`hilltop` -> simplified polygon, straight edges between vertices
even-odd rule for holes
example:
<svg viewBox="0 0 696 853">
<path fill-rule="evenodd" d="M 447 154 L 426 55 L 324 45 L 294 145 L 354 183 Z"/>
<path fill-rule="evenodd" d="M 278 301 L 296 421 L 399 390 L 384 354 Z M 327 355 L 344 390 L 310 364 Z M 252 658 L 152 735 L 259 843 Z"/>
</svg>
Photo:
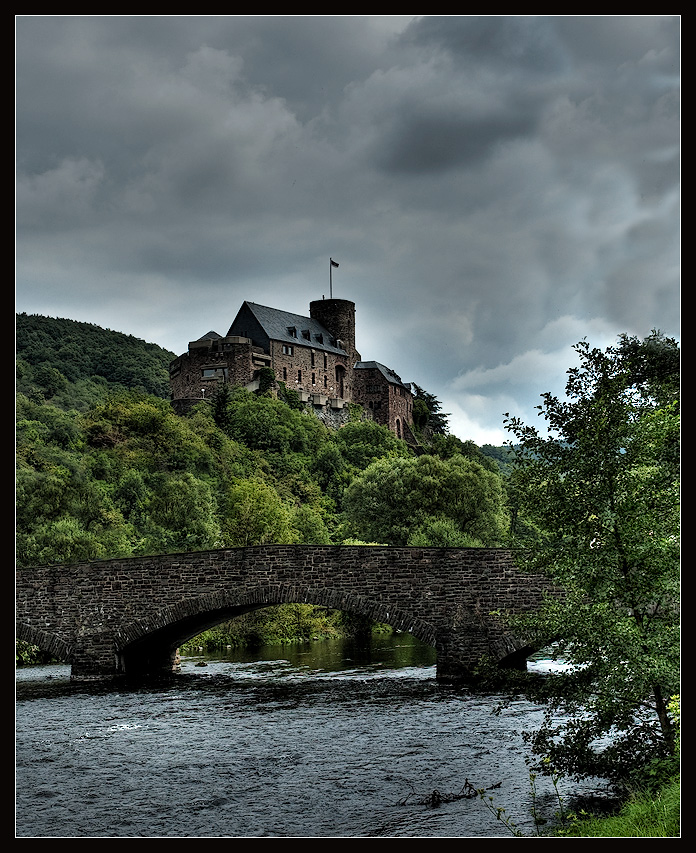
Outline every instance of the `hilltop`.
<svg viewBox="0 0 696 853">
<path fill-rule="evenodd" d="M 16 316 L 17 390 L 36 402 L 48 402 L 61 409 L 85 410 L 108 391 L 127 388 L 144 392 L 163 399 L 169 399 L 169 379 L 168 366 L 176 355 L 153 343 L 148 343 L 131 335 L 68 319 L 22 313 Z"/>
</svg>

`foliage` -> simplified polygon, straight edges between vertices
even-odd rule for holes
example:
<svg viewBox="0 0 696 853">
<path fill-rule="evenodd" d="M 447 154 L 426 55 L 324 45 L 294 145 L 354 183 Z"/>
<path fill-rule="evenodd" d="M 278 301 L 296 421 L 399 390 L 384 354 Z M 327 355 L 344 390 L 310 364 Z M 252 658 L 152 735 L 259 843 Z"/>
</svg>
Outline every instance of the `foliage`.
<svg viewBox="0 0 696 853">
<path fill-rule="evenodd" d="M 51 400 L 65 408 L 65 392 L 75 383 L 90 384 L 93 394 L 99 389 L 121 387 L 136 389 L 164 398 L 169 397 L 169 380 L 168 365 L 175 358 L 175 354 L 129 335 L 70 320 L 22 313 L 16 316 L 16 342 L 17 354 L 23 366 L 20 375 L 20 392 L 31 388 L 39 399 Z M 76 401 L 72 395 L 72 407 Z"/>
<path fill-rule="evenodd" d="M 553 837 L 680 837 L 680 780 L 678 776 L 669 779 L 656 790 L 639 790 L 628 795 L 619 807 L 608 802 L 603 803 L 601 814 L 591 814 L 581 807 L 579 811 L 570 811 L 558 788 L 561 777 L 557 772 L 550 771 L 558 806 L 554 818 L 544 817 L 539 807 L 535 773 L 530 773 L 532 800 L 531 810 L 536 836 Z M 496 819 L 515 837 L 525 837 L 504 807 L 498 806 L 489 790 L 472 786 L 468 781 L 457 798 L 477 796 Z M 606 816 L 610 809 L 615 812 Z"/>
<path fill-rule="evenodd" d="M 464 441 L 449 433 L 448 435 L 434 435 L 430 444 L 431 452 L 443 459 L 449 459 L 457 455 L 471 459 L 490 471 L 500 473 L 499 466 L 471 440 Z"/>
<path fill-rule="evenodd" d="M 461 529 L 455 519 L 447 517 L 427 516 L 409 533 L 407 545 L 417 547 L 483 547 L 483 542 Z"/>
<path fill-rule="evenodd" d="M 278 399 L 283 402 L 292 409 L 298 411 L 305 411 L 305 406 L 298 392 L 294 389 L 290 388 L 282 381 L 277 381 L 278 389 Z"/>
<path fill-rule="evenodd" d="M 500 478 L 472 460 L 457 455 L 445 461 L 429 454 L 414 458 L 386 458 L 378 460 L 354 478 L 344 495 L 343 507 L 348 523 L 356 537 L 396 545 L 408 545 L 413 534 L 422 542 L 426 531 L 433 530 L 437 521 L 450 521 L 450 533 L 467 534 L 467 543 L 473 539 L 487 545 L 499 544 L 505 538 L 507 521 L 503 504 L 503 492 Z"/>
<path fill-rule="evenodd" d="M 416 384 L 412 382 L 413 394 L 413 419 L 416 430 L 421 434 L 426 433 L 430 435 L 445 435 L 449 432 L 448 423 L 449 414 L 443 413 L 441 402 L 434 396 Z"/>
<path fill-rule="evenodd" d="M 273 369 L 269 367 L 265 367 L 258 370 L 257 375 L 259 385 L 258 394 L 265 394 L 271 390 L 276 384 L 276 377 Z"/>
<path fill-rule="evenodd" d="M 481 453 L 487 458 L 494 461 L 502 475 L 507 476 L 512 472 L 514 464 L 515 453 L 514 449 L 508 446 L 502 446 L 498 447 L 488 444 L 483 444 L 480 449 Z"/>
<path fill-rule="evenodd" d="M 229 384 L 223 382 L 219 384 L 215 391 L 211 401 L 212 409 L 212 416 L 216 426 L 221 430 L 228 433 L 231 426 L 231 421 L 229 409 L 232 397 Z"/>
<path fill-rule="evenodd" d="M 395 436 L 387 427 L 380 425 L 372 420 L 350 422 L 346 424 L 337 431 L 333 438 L 334 444 L 338 448 L 345 463 L 355 470 L 362 471 L 375 460 L 388 457 L 393 458 L 405 458 L 411 456 L 406 444 Z"/>
<path fill-rule="evenodd" d="M 241 547 L 266 543 L 290 544 L 296 541 L 291 525 L 289 512 L 275 490 L 270 486 L 259 480 L 243 480 L 229 487 L 225 495 L 223 505 L 222 534 L 224 547 Z"/>
<path fill-rule="evenodd" d="M 556 831 L 553 835 L 565 837 L 643 837 L 680 837 L 680 780 L 677 775 L 656 792 L 644 791 L 634 794 L 622 808 L 618 814 L 603 818 L 591 817 L 587 814 L 573 815 L 562 828 Z"/>
<path fill-rule="evenodd" d="M 339 637 L 345 634 L 344 619 L 341 612 L 301 603 L 280 605 L 259 609 L 222 623 L 196 637 L 181 647 L 183 654 L 194 654 L 201 650 L 211 652 L 226 648 L 253 648 L 263 645 L 276 645 Z"/>
<path fill-rule="evenodd" d="M 535 756 L 550 757 L 553 766 L 568 774 L 605 776 L 626 782 L 658 758 L 674 771 L 675 731 L 667 706 L 670 696 L 678 690 L 679 642 L 678 609 L 679 577 L 678 409 L 674 396 L 678 363 L 676 343 L 655 334 L 642 343 L 625 337 L 604 352 L 578 343 L 579 366 L 569 370 L 565 401 L 545 393 L 540 411 L 550 431 L 547 436 L 509 416 L 506 427 L 516 436 L 516 469 L 512 479 L 518 508 L 525 521 L 522 561 L 529 569 L 545 572 L 565 590 L 564 598 L 551 600 L 532 622 L 520 625 L 541 647 L 555 640 L 556 652 L 571 668 L 527 685 L 531 694 L 549 704 L 541 730 L 528 736 Z"/>
<path fill-rule="evenodd" d="M 27 641 L 16 639 L 16 666 L 18 667 L 50 662 L 52 660 L 50 655 L 40 650 L 38 646 L 32 644 Z"/>
<path fill-rule="evenodd" d="M 314 454 L 326 439 L 326 427 L 310 413 L 294 410 L 279 400 L 268 397 L 259 397 L 238 388 L 234 396 L 230 411 L 229 436 L 250 448 L 259 451 L 281 454 L 298 453 L 309 455 Z"/>
</svg>

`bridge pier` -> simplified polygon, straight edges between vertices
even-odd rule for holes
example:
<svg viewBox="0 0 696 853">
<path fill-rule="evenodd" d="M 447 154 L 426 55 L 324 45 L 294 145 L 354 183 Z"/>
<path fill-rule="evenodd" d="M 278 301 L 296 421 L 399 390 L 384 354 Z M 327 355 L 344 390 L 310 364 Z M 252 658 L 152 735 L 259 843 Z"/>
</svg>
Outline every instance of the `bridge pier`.
<svg viewBox="0 0 696 853">
<path fill-rule="evenodd" d="M 117 675 L 117 662 L 113 642 L 100 638 L 95 638 L 87 642 L 84 642 L 74 648 L 69 659 L 71 666 L 71 680 L 82 681 L 102 680 L 112 678 Z"/>
<path fill-rule="evenodd" d="M 165 676 L 180 671 L 180 662 L 178 648 L 145 643 L 135 644 L 121 651 L 116 650 L 114 638 L 96 637 L 83 637 L 81 643 L 75 647 L 68 660 L 71 665 L 71 681 L 84 681 L 108 680 L 124 676 Z"/>
<path fill-rule="evenodd" d="M 168 676 L 180 671 L 180 660 L 178 649 L 167 646 L 155 645 L 135 644 L 118 655 L 118 671 L 128 676 L 135 677 L 158 677 Z"/>
<path fill-rule="evenodd" d="M 437 679 L 444 682 L 463 682 L 475 680 L 480 666 L 484 659 L 503 668 L 525 671 L 527 657 L 533 650 L 521 640 L 493 623 L 484 624 L 469 612 L 461 622 L 459 618 L 452 619 L 454 626 L 439 629 L 436 644 L 437 658 L 436 675 Z"/>
</svg>

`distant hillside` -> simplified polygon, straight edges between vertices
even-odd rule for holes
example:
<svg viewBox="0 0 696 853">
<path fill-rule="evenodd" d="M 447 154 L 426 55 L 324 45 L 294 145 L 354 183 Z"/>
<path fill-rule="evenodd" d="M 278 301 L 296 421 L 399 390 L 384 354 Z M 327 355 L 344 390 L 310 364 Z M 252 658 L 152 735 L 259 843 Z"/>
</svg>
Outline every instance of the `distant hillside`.
<svg viewBox="0 0 696 853">
<path fill-rule="evenodd" d="M 140 390 L 165 399 L 169 396 L 168 364 L 177 356 L 156 345 L 122 333 L 108 330 L 92 324 L 65 319 L 23 313 L 16 316 L 17 391 L 37 401 L 50 400 L 61 408 L 86 408 L 107 389 L 118 387 Z"/>
</svg>

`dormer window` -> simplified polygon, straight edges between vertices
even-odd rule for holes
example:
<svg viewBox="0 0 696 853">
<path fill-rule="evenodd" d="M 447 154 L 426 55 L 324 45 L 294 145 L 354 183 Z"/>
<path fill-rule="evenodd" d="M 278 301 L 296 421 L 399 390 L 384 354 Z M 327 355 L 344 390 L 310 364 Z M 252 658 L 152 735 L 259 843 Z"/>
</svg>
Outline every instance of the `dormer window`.
<svg viewBox="0 0 696 853">
<path fill-rule="evenodd" d="M 308 329 L 302 331 L 302 335 L 306 340 L 310 340 L 311 338 L 310 330 Z"/>
<path fill-rule="evenodd" d="M 291 327 L 287 327 L 288 335 L 294 338 L 297 338 L 297 328 L 293 326 L 289 326 Z"/>
<path fill-rule="evenodd" d="M 324 334 L 320 333 L 315 336 L 317 341 L 318 342 L 322 344 L 323 344 L 323 335 Z"/>
</svg>

